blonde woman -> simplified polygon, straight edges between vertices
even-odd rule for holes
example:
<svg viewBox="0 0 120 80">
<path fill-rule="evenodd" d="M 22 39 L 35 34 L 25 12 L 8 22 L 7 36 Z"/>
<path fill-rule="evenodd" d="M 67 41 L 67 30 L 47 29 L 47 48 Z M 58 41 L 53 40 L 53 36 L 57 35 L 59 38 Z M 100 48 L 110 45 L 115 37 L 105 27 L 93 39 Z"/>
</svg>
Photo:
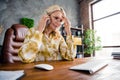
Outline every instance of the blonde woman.
<svg viewBox="0 0 120 80">
<path fill-rule="evenodd" d="M 42 17 L 39 22 L 38 29 L 32 28 L 29 30 L 25 38 L 24 43 L 20 49 L 19 50 L 19 55 L 23 63 L 28 63 L 36 61 L 41 61 L 58 60 L 74 60 L 76 53 L 75 46 L 73 45 L 73 41 L 70 28 L 71 26 L 71 25 L 64 11 L 61 7 L 57 5 L 52 5 L 54 6 L 51 6 L 47 9 L 45 10 L 46 14 L 42 16 Z M 58 29 L 60 28 L 62 24 L 64 25 L 66 33 L 67 34 L 66 41 L 64 39 L 60 33 Z"/>
</svg>

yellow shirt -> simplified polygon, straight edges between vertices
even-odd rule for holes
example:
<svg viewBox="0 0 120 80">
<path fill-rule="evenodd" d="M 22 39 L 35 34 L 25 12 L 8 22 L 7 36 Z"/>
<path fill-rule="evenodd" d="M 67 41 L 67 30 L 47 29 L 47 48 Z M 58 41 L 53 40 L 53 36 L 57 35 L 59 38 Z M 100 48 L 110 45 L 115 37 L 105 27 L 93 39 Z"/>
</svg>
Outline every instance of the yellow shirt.
<svg viewBox="0 0 120 80">
<path fill-rule="evenodd" d="M 39 61 L 54 60 L 60 60 L 64 59 L 67 60 L 73 60 L 75 58 L 76 54 L 76 50 L 74 44 L 73 46 L 73 41 L 72 36 L 67 36 L 66 38 L 66 42 L 60 33 L 59 32 L 55 32 L 51 33 L 49 37 L 46 35 L 42 33 L 41 33 L 33 28 L 31 28 L 28 32 L 26 36 L 23 44 L 19 50 L 18 54 L 20 57 L 22 61 L 22 62 L 29 63 L 35 61 Z"/>
</svg>

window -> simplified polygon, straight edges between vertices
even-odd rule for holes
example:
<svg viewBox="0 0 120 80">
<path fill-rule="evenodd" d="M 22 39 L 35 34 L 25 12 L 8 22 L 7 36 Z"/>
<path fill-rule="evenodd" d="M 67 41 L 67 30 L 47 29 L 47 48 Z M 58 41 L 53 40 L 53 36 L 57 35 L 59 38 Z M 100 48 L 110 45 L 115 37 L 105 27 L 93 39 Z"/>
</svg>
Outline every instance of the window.
<svg viewBox="0 0 120 80">
<path fill-rule="evenodd" d="M 119 10 L 120 4 L 119 5 L 120 1 L 118 0 L 102 0 L 98 2 L 93 4 L 92 6 L 93 14 L 93 22 L 94 28 L 97 32 L 97 35 L 101 37 L 102 44 L 103 48 L 103 51 L 99 54 L 103 53 L 105 56 L 107 53 L 108 50 L 110 52 L 108 52 L 109 54 L 107 55 L 111 55 L 112 51 L 113 52 L 119 51 L 120 53 L 120 8 Z"/>
</svg>

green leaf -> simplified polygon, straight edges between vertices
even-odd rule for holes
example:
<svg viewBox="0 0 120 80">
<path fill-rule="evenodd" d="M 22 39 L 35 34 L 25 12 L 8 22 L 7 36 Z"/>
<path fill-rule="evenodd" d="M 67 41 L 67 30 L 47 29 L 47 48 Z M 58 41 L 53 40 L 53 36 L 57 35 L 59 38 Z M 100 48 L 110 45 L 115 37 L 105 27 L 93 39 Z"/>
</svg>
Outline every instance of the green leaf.
<svg viewBox="0 0 120 80">
<path fill-rule="evenodd" d="M 21 18 L 21 24 L 22 24 L 28 27 L 28 28 L 32 28 L 34 25 L 34 20 L 29 18 Z"/>
<path fill-rule="evenodd" d="M 92 54 L 95 50 L 100 50 L 102 48 L 101 45 L 101 40 L 99 36 L 95 36 L 96 33 L 97 32 L 91 29 L 87 29 L 84 33 L 84 37 L 83 42 L 85 45 L 84 52 L 88 54 Z"/>
</svg>

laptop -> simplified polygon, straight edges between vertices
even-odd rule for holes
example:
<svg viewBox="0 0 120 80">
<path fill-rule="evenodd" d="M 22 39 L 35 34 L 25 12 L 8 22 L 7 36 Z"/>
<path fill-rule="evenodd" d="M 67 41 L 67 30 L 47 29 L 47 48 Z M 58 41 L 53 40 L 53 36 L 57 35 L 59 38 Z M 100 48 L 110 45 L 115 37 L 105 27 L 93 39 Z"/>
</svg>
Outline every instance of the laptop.
<svg viewBox="0 0 120 80">
<path fill-rule="evenodd" d="M 90 73 L 91 74 L 95 73 L 96 72 L 108 65 L 108 63 L 101 60 L 93 60 L 89 61 L 85 63 L 73 66 L 68 69 L 80 71 L 85 71 L 86 73 L 86 71 Z"/>
</svg>

